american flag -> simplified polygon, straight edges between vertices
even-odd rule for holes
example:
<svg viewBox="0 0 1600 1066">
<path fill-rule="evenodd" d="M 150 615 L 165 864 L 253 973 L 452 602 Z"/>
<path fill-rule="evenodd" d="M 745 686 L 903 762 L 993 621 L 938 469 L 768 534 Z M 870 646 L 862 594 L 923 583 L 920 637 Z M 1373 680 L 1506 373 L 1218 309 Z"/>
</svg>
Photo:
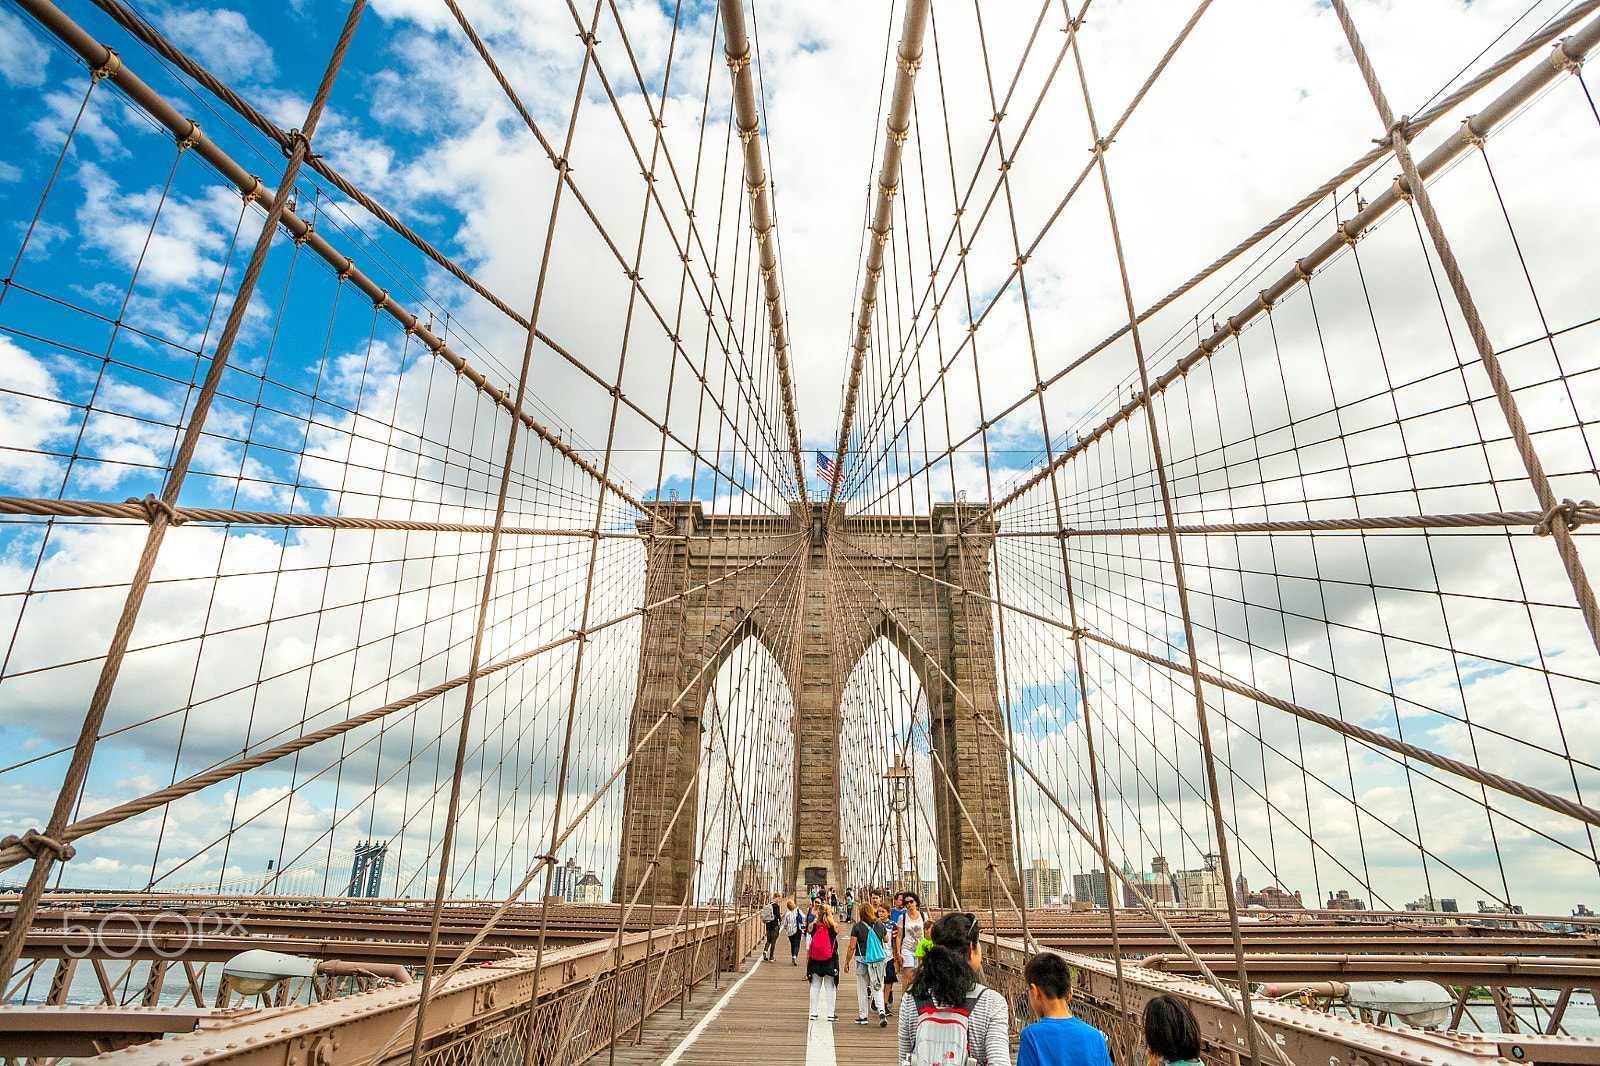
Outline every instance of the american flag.
<svg viewBox="0 0 1600 1066">
<path fill-rule="evenodd" d="M 834 485 L 836 474 L 836 467 L 832 458 L 822 451 L 817 451 L 816 456 L 818 478 L 830 487 Z"/>
</svg>

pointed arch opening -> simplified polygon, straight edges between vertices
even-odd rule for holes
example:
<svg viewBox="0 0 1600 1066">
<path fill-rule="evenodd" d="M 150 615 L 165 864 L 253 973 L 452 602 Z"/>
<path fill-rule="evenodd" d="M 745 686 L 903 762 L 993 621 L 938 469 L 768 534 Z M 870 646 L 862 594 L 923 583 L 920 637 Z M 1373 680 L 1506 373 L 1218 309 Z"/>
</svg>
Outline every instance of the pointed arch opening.
<svg viewBox="0 0 1600 1066">
<path fill-rule="evenodd" d="M 699 877 L 693 896 L 701 902 L 759 903 L 767 894 L 787 889 L 786 869 L 792 852 L 795 791 L 794 695 L 783 666 L 769 646 L 761 627 L 748 617 L 737 627 L 707 689 L 701 712 L 700 763 L 696 847 Z"/>
<path fill-rule="evenodd" d="M 891 627 L 882 625 L 854 663 L 842 688 L 839 707 L 840 736 L 841 848 L 846 883 L 853 885 L 915 890 L 926 903 L 937 900 L 940 881 L 939 817 L 935 808 L 935 777 L 939 772 L 932 759 L 930 739 L 934 733 L 925 681 L 926 664 L 920 663 L 914 646 Z"/>
</svg>

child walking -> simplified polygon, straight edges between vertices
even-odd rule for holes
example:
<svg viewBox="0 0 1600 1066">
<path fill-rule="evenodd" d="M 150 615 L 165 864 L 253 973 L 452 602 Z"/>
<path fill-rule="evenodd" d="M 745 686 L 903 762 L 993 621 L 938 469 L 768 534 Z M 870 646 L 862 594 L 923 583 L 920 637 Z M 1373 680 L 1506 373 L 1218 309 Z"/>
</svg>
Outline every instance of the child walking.
<svg viewBox="0 0 1600 1066">
<path fill-rule="evenodd" d="M 882 914 L 870 903 L 859 904 L 858 920 L 853 924 L 842 967 L 844 972 L 849 973 L 853 957 L 857 960 L 858 1025 L 870 1024 L 869 1010 L 876 1007 L 880 1027 L 888 1027 L 887 1008 L 883 998 L 884 968 L 889 956 L 886 945 L 888 930 L 881 920 Z"/>
<path fill-rule="evenodd" d="M 1072 1016 L 1068 1005 L 1072 995 L 1071 970 L 1060 955 L 1041 953 L 1030 958 L 1023 971 L 1028 984 L 1030 1005 L 1039 1020 L 1021 1030 L 1016 1066 L 1112 1066 L 1106 1038 L 1101 1031 Z"/>
</svg>

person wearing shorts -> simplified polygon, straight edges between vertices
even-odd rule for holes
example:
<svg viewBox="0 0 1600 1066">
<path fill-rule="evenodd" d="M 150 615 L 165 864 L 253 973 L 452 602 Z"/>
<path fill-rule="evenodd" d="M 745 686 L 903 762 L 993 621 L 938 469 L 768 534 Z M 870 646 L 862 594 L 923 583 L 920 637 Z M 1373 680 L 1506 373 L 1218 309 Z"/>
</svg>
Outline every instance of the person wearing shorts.
<svg viewBox="0 0 1600 1066">
<path fill-rule="evenodd" d="M 894 932 L 896 954 L 899 965 L 899 982 L 903 988 L 909 988 L 914 977 L 918 961 L 915 951 L 916 947 L 926 936 L 926 920 L 920 909 L 920 900 L 914 891 L 905 893 L 904 910 L 897 923 Z"/>
</svg>

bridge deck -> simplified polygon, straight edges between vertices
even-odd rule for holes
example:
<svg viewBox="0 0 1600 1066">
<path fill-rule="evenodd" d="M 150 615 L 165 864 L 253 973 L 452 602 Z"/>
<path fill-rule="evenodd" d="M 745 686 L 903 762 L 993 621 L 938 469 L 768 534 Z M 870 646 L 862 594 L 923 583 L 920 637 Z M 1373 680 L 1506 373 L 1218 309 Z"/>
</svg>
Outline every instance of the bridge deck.
<svg viewBox="0 0 1600 1066">
<path fill-rule="evenodd" d="M 620 1045 L 616 1050 L 616 1066 L 748 1066 L 757 1062 L 774 1066 L 881 1066 L 895 1062 L 896 1014 L 892 1009 L 889 1028 L 880 1028 L 875 1017 L 869 1027 L 853 1024 L 857 1006 L 855 973 L 842 975 L 836 1007 L 840 1022 L 809 1021 L 808 985 L 803 981 L 803 967 L 791 966 L 783 955 L 778 963 L 762 964 L 759 952 L 752 954 L 720 997 L 699 999 L 682 1023 L 671 1008 L 647 1026 L 639 1046 Z"/>
</svg>

